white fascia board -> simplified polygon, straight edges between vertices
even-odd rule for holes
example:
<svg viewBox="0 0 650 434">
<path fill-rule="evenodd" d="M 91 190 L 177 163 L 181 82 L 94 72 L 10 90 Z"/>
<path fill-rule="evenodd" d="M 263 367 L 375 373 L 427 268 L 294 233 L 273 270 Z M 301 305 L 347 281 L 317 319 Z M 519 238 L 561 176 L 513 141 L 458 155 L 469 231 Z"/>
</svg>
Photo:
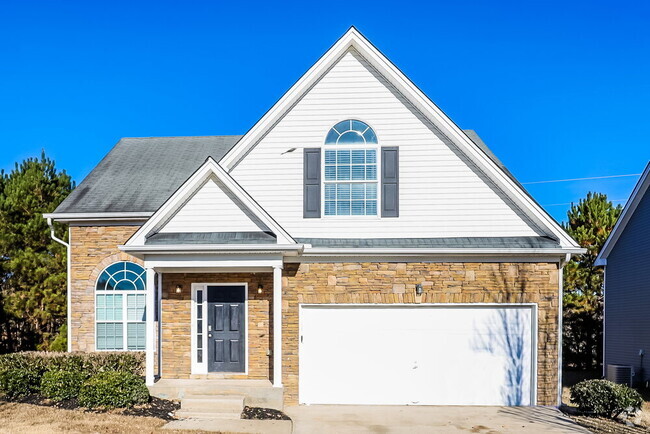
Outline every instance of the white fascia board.
<svg viewBox="0 0 650 434">
<path fill-rule="evenodd" d="M 228 189 L 258 218 L 270 229 L 275 233 L 278 243 L 296 245 L 295 240 L 244 190 L 226 171 L 222 169 L 216 161 L 209 157 L 203 165 L 168 199 L 126 243 L 124 247 L 137 246 L 144 246 L 147 237 L 158 225 L 171 217 L 197 190 L 211 176 L 215 176 Z"/>
<path fill-rule="evenodd" d="M 595 265 L 599 266 L 603 266 L 607 264 L 607 258 L 613 248 L 620 237 L 639 204 L 646 194 L 650 186 L 650 161 L 641 175 L 613 229 L 595 261 Z"/>
<path fill-rule="evenodd" d="M 421 91 L 389 60 L 360 33 L 353 26 L 327 51 L 239 141 L 219 162 L 230 172 L 249 151 L 280 119 L 328 70 L 348 49 L 354 48 L 368 61 L 434 124 L 458 146 L 473 161 L 536 223 L 558 239 L 562 247 L 579 248 L 578 244 L 562 229 L 556 221 L 533 200 L 482 151 L 478 148 L 456 124 Z"/>
<path fill-rule="evenodd" d="M 153 212 L 103 212 L 101 213 L 46 213 L 42 215 L 46 219 L 50 218 L 55 221 L 64 223 L 85 222 L 101 222 L 108 221 L 112 222 L 123 221 L 138 221 L 143 222 L 150 218 L 153 214 Z"/>
</svg>

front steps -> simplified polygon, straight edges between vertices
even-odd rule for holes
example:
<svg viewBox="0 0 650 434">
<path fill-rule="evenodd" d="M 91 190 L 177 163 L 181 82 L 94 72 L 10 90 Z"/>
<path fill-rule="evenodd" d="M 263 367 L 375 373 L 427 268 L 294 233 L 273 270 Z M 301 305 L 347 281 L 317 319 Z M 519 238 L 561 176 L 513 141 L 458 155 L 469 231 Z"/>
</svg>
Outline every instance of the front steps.
<svg viewBox="0 0 650 434">
<path fill-rule="evenodd" d="M 241 395 L 186 395 L 181 401 L 181 409 L 175 412 L 175 416 L 179 418 L 186 419 L 190 418 L 195 419 L 241 419 L 241 415 L 244 408 L 244 403 L 245 397 Z"/>
<path fill-rule="evenodd" d="M 202 400 L 212 397 L 216 399 L 221 399 L 225 396 L 243 397 L 243 406 L 260 407 L 283 411 L 283 388 L 274 388 L 269 380 L 260 380 L 210 379 L 160 379 L 153 386 L 149 386 L 151 395 L 162 398 L 180 400 L 182 407 L 179 411 L 183 411 L 183 401 L 187 398 L 195 401 L 197 396 Z"/>
</svg>

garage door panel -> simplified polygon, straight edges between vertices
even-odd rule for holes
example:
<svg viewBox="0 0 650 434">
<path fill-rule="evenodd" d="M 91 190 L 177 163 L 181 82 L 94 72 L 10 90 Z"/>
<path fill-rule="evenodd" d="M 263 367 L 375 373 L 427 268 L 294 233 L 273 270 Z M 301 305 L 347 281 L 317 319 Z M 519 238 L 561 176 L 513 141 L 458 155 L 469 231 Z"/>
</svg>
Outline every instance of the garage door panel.
<svg viewBox="0 0 650 434">
<path fill-rule="evenodd" d="M 324 404 L 397 404 L 462 405 L 531 405 L 531 377 L 532 349 L 531 328 L 532 314 L 530 308 L 522 308 L 411 306 L 359 306 L 345 307 L 330 305 L 302 306 L 300 316 L 302 341 L 300 345 L 299 390 L 301 403 Z"/>
</svg>

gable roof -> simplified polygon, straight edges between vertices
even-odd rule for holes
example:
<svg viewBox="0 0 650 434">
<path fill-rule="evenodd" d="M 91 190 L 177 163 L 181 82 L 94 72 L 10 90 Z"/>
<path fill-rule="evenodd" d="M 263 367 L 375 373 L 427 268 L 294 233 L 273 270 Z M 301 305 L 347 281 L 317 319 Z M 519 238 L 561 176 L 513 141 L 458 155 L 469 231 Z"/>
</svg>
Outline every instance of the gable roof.
<svg viewBox="0 0 650 434">
<path fill-rule="evenodd" d="M 220 161 L 221 165 L 229 171 L 233 170 L 260 141 L 341 58 L 350 50 L 355 50 L 390 83 L 447 139 L 454 143 L 465 156 L 471 161 L 536 225 L 549 236 L 557 239 L 562 247 L 579 248 L 577 244 L 561 227 L 522 187 L 494 156 L 485 151 L 485 147 L 476 143 L 462 130 L 391 62 L 359 32 L 352 26 L 278 101 L 228 152 Z"/>
<path fill-rule="evenodd" d="M 180 246 L 180 247 L 191 244 L 207 244 L 214 240 L 218 243 L 225 240 L 224 244 L 252 244 L 230 242 L 234 240 L 249 239 L 241 234 L 233 234 L 229 236 L 225 234 L 214 233 L 199 235 L 193 235 L 186 233 L 178 233 L 172 234 L 159 232 L 188 202 L 211 178 L 215 178 L 223 189 L 227 190 L 228 196 L 233 198 L 251 217 L 256 219 L 273 233 L 277 244 L 285 245 L 297 245 L 296 241 L 212 158 L 208 157 L 204 164 L 191 175 L 130 238 L 121 249 L 125 251 L 137 251 L 147 244 L 159 245 L 166 241 L 171 245 Z M 262 244 L 267 244 L 269 240 L 265 237 L 256 237 L 260 239 L 264 238 Z M 213 246 L 220 244 L 209 244 Z"/>
<path fill-rule="evenodd" d="M 91 172 L 55 210 L 53 214 L 78 213 L 139 213 L 145 215 L 155 212 L 186 179 L 209 157 L 218 161 L 242 136 L 203 136 L 201 137 L 162 137 L 122 138 Z"/>
<path fill-rule="evenodd" d="M 595 265 L 600 266 L 607 264 L 607 259 L 626 227 L 638 206 L 647 193 L 650 187 L 650 162 L 648 162 L 641 176 L 632 192 L 630 197 L 627 202 L 613 229 L 595 261 Z"/>
</svg>

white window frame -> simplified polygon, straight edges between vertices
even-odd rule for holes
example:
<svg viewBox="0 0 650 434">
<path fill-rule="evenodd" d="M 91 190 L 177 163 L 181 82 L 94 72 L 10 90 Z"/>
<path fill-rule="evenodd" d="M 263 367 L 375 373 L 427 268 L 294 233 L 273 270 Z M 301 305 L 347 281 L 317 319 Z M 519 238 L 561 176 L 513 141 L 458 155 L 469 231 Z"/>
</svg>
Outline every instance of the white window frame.
<svg viewBox="0 0 650 434">
<path fill-rule="evenodd" d="M 228 376 L 231 375 L 235 376 L 248 375 L 249 371 L 249 339 L 250 337 L 248 319 L 248 311 L 249 307 L 248 298 L 248 282 L 221 282 L 219 283 L 191 283 L 191 330 L 190 334 L 191 350 L 191 374 L 212 375 Z M 245 348 L 245 363 L 244 372 L 208 372 L 208 330 L 207 291 L 209 286 L 243 286 L 245 295 L 244 300 Z M 197 304 L 197 291 L 203 291 L 203 296 L 201 305 L 203 310 L 202 327 L 202 342 L 203 360 L 199 364 L 197 354 Z"/>
<path fill-rule="evenodd" d="M 381 147 L 379 138 L 374 127 L 370 123 L 356 117 L 346 117 L 335 122 L 326 132 L 322 142 L 321 171 L 321 214 L 323 218 L 332 219 L 381 219 Z M 325 188 L 326 184 L 347 184 L 360 183 L 364 184 L 376 182 L 377 190 L 377 202 L 376 206 L 377 212 L 375 215 L 326 215 L 325 210 Z M 325 155 L 328 150 L 376 150 L 376 170 L 377 178 L 375 181 L 363 180 L 339 180 L 327 181 L 325 178 Z M 350 145 L 327 144 L 326 139 L 331 129 L 339 123 L 347 120 L 357 121 L 361 122 L 368 126 L 375 134 L 377 138 L 377 144 Z"/>
<path fill-rule="evenodd" d="M 128 320 L 128 305 L 127 300 L 129 295 L 137 294 L 146 297 L 147 290 L 146 285 L 146 270 L 140 264 L 130 261 L 116 261 L 103 269 L 99 274 L 95 282 L 93 299 L 95 324 L 94 331 L 95 351 L 106 351 L 110 352 L 121 351 L 145 351 L 145 348 L 132 350 L 128 349 L 128 323 L 137 323 L 146 324 L 146 317 L 148 314 L 145 301 L 145 308 L 144 319 L 140 321 L 132 320 Z M 145 290 L 97 290 L 97 284 L 99 279 L 107 269 L 117 263 L 124 263 L 129 262 L 143 268 L 143 272 L 140 276 L 145 282 Z M 122 295 L 122 320 L 97 320 L 97 295 Z M 114 324 L 121 324 L 123 328 L 122 349 L 99 349 L 97 344 L 98 342 L 98 324 L 105 324 L 109 323 Z M 146 341 L 146 326 L 145 324 L 145 343 Z"/>
</svg>

